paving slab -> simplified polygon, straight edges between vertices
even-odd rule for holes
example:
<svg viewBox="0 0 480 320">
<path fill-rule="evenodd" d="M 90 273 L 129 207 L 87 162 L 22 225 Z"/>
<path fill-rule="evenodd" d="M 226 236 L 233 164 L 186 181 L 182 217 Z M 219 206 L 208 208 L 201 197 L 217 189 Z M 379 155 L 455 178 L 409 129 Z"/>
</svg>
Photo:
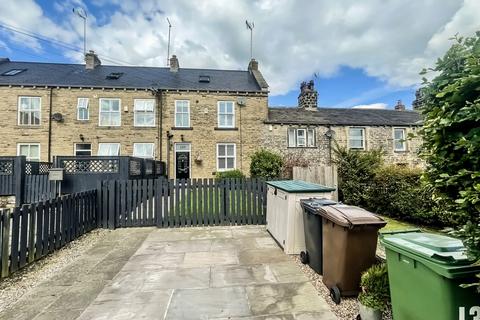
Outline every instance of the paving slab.
<svg viewBox="0 0 480 320">
<path fill-rule="evenodd" d="M 279 248 L 266 231 L 264 226 L 249 226 L 227 227 L 223 226 L 169 229 L 143 228 L 118 229 L 110 233 L 109 237 L 93 248 L 83 257 L 29 293 L 10 309 L 0 315 L 0 319 L 63 319 L 97 320 L 118 319 L 158 319 L 275 320 L 331 320 L 336 319 L 327 304 L 293 261 Z"/>
</svg>

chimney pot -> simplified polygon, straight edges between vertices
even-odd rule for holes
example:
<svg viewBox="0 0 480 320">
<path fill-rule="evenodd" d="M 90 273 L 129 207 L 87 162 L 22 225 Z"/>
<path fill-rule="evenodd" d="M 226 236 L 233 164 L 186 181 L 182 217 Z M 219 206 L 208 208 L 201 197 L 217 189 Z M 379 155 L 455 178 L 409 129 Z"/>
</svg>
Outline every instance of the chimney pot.
<svg viewBox="0 0 480 320">
<path fill-rule="evenodd" d="M 406 109 L 405 105 L 403 104 L 401 100 L 398 100 L 397 103 L 394 108 L 397 111 L 405 111 Z"/>
<path fill-rule="evenodd" d="M 97 55 L 93 50 L 90 50 L 89 52 L 85 54 L 85 66 L 87 70 L 92 70 L 96 68 L 97 66 L 101 65 L 101 62 Z"/>
<path fill-rule="evenodd" d="M 176 55 L 172 55 L 172 57 L 170 59 L 170 72 L 178 72 L 179 68 L 179 62 Z"/>
</svg>

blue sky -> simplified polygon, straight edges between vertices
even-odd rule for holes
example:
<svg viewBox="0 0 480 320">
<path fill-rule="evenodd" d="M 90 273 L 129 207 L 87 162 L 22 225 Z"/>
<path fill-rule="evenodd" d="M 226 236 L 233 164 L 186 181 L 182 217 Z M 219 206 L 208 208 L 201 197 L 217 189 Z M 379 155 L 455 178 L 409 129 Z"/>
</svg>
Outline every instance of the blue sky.
<svg viewBox="0 0 480 320">
<path fill-rule="evenodd" d="M 168 18 L 173 22 L 171 52 L 179 57 L 181 67 L 246 69 L 249 59 L 249 33 L 245 26 L 245 19 L 254 20 L 254 57 L 259 61 L 260 69 L 271 86 L 270 106 L 296 106 L 300 82 L 314 78 L 319 95 L 319 105 L 323 107 L 351 107 L 361 105 L 382 105 L 390 108 L 400 99 L 409 107 L 414 98 L 414 93 L 420 82 L 419 71 L 424 67 L 430 67 L 451 45 L 449 38 L 457 33 L 468 35 L 480 29 L 480 0 L 448 0 L 440 6 L 432 0 L 365 0 L 361 2 L 350 0 L 338 2 L 320 1 L 304 6 L 293 0 L 230 0 L 207 0 L 200 3 L 184 0 L 89 0 L 2 0 L 0 4 L 0 54 L 13 60 L 82 63 L 83 33 L 83 21 L 72 13 L 72 8 L 84 8 L 87 12 L 87 49 L 95 50 L 105 64 L 164 66 L 166 59 Z M 6 29 L 2 25 L 61 42 L 55 45 Z"/>
</svg>

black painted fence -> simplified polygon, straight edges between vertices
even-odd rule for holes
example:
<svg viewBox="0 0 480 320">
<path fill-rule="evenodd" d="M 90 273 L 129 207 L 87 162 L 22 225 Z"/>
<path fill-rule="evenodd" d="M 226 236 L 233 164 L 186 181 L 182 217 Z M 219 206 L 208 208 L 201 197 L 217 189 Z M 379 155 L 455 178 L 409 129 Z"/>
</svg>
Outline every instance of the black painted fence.
<svg viewBox="0 0 480 320">
<path fill-rule="evenodd" d="M 93 190 L 64 196 L 32 204 L 17 207 L 12 210 L 6 209 L 0 211 L 0 264 L 1 268 L 0 277 L 5 277 L 14 272 L 56 250 L 73 240 L 99 226 L 97 218 L 97 190 Z"/>
<path fill-rule="evenodd" d="M 206 179 L 170 180 L 163 178 L 159 179 L 103 181 L 98 188 L 98 199 L 99 217 L 102 225 L 112 229 L 119 227 L 144 226 L 173 227 L 227 225 L 265 224 L 266 204 L 266 185 L 264 181 L 259 179 Z"/>
</svg>

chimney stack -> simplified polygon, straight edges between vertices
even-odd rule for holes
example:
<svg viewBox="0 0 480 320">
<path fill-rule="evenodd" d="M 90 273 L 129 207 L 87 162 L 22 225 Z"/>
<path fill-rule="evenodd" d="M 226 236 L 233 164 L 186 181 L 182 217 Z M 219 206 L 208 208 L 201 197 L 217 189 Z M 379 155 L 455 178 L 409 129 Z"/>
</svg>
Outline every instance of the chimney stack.
<svg viewBox="0 0 480 320">
<path fill-rule="evenodd" d="M 313 111 L 317 111 L 318 109 L 317 103 L 318 97 L 318 92 L 315 90 L 314 86 L 314 82 L 315 81 L 311 80 L 307 83 L 308 82 L 302 82 L 300 87 L 301 91 L 298 97 L 298 107 L 302 109 Z"/>
<path fill-rule="evenodd" d="M 403 104 L 401 100 L 398 100 L 397 103 L 394 108 L 397 111 L 405 111 L 406 109 L 405 105 Z"/>
<path fill-rule="evenodd" d="M 176 55 L 172 55 L 172 57 L 170 59 L 170 72 L 178 72 L 179 68 L 179 62 Z"/>
<path fill-rule="evenodd" d="M 90 50 L 89 52 L 85 54 L 85 66 L 87 70 L 92 70 L 96 68 L 97 66 L 101 65 L 101 62 L 97 55 L 93 50 Z"/>
<path fill-rule="evenodd" d="M 252 58 L 249 63 L 248 67 L 248 71 L 258 71 L 258 62 L 253 58 Z"/>
</svg>

